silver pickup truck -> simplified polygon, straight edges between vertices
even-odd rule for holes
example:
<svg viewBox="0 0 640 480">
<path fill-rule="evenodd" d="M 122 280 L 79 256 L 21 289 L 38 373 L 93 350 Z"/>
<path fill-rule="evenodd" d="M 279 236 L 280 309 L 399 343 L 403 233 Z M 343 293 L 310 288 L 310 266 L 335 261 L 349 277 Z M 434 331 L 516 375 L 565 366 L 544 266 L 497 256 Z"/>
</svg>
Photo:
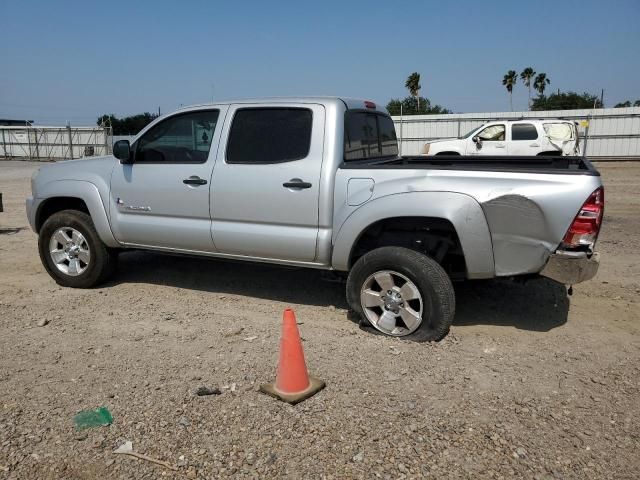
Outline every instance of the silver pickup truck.
<svg viewBox="0 0 640 480">
<path fill-rule="evenodd" d="M 114 145 L 114 156 L 67 161 L 41 167 L 32 177 L 32 196 L 26 200 L 28 220 L 39 237 L 39 252 L 44 267 L 59 285 L 86 289 L 105 281 L 115 268 L 118 252 L 126 248 L 264 262 L 347 272 L 347 301 L 363 322 L 385 334 L 418 341 L 437 340 L 445 336 L 454 317 L 455 301 L 451 280 L 544 275 L 569 285 L 594 277 L 599 261 L 594 249 L 603 216 L 604 192 L 599 174 L 584 157 L 446 157 L 399 157 L 394 123 L 385 111 L 368 101 L 340 98 L 290 98 L 241 101 L 188 107 L 153 121 L 130 142 L 121 140 Z"/>
</svg>

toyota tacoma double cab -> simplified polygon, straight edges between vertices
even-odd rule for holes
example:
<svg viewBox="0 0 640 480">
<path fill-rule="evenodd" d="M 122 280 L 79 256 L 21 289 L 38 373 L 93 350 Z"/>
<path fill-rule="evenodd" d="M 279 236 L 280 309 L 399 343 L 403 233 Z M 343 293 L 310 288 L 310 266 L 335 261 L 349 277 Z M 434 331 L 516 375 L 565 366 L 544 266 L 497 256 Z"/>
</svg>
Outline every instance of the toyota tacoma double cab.
<svg viewBox="0 0 640 480">
<path fill-rule="evenodd" d="M 593 278 L 598 268 L 598 256 L 594 248 L 603 217 L 604 193 L 600 175 L 586 158 L 562 156 L 470 156 L 400 157 L 392 118 L 372 102 L 345 98 L 284 98 L 208 104 L 184 108 L 153 121 L 132 140 L 115 142 L 112 156 L 66 161 L 43 166 L 31 177 L 32 196 L 25 200 L 30 227 L 38 234 L 39 253 L 45 269 L 59 285 L 86 289 L 106 281 L 115 269 L 118 251 L 140 249 L 331 270 L 345 273 L 347 302 L 363 321 L 384 334 L 419 341 L 438 340 L 447 334 L 455 313 L 454 280 L 543 275 L 569 285 Z"/>
</svg>

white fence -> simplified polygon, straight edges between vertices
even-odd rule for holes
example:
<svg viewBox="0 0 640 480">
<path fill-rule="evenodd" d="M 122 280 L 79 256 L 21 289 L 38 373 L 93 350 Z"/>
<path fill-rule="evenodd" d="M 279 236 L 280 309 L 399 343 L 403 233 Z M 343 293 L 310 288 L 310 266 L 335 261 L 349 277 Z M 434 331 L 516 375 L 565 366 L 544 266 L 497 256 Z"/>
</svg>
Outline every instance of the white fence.
<svg viewBox="0 0 640 480">
<path fill-rule="evenodd" d="M 0 126 L 0 157 L 16 159 L 45 160 L 79 158 L 97 155 L 105 155 L 111 153 L 110 129 L 101 127 L 57 127 L 23 126 Z"/>
<path fill-rule="evenodd" d="M 415 155 L 420 153 L 424 144 L 430 141 L 443 138 L 459 137 L 489 121 L 499 119 L 542 118 L 558 118 L 569 119 L 577 122 L 583 153 L 595 160 L 618 159 L 629 159 L 640 160 L 640 106 L 630 108 L 619 108 L 584 110 L 540 111 L 454 114 L 441 115 L 393 116 L 403 155 Z"/>
</svg>

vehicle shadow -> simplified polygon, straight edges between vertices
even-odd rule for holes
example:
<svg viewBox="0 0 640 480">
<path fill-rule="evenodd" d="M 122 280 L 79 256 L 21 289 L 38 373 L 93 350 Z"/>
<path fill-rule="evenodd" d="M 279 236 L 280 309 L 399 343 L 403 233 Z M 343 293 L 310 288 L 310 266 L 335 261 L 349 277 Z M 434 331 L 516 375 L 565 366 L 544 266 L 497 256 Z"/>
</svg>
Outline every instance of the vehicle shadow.
<svg viewBox="0 0 640 480">
<path fill-rule="evenodd" d="M 26 229 L 26 227 L 0 227 L 0 235 L 13 235 L 20 232 L 21 231 Z"/>
<path fill-rule="evenodd" d="M 326 273 L 318 270 L 187 256 L 167 255 L 143 251 L 128 251 L 120 254 L 118 271 L 108 285 L 143 283 L 157 285 L 163 285 L 209 292 L 247 296 L 286 303 L 334 307 L 347 310 L 344 283 L 328 281 Z M 564 286 L 547 279 L 538 279 L 521 284 L 503 280 L 490 280 L 456 283 L 456 314 L 453 325 L 489 325 L 514 326 L 520 329 L 536 331 L 548 331 L 567 322 L 569 300 Z M 353 314 L 348 316 L 352 321 L 356 321 Z"/>
<path fill-rule="evenodd" d="M 348 309 L 343 284 L 328 281 L 322 278 L 327 274 L 320 270 L 208 258 L 160 254 L 146 251 L 128 251 L 120 254 L 118 270 L 109 284 L 130 284 L 141 283 L 170 286 L 216 293 L 238 295 L 277 301 L 285 303 L 324 306 L 332 305 L 338 308 Z"/>
<path fill-rule="evenodd" d="M 566 287 L 550 279 L 540 277 L 530 280 L 523 284 L 507 280 L 493 280 L 471 281 L 455 284 L 456 296 L 456 315 L 453 324 L 458 326 L 475 325 L 486 325 L 513 326 L 519 329 L 544 332 L 560 326 L 567 322 L 570 303 Z"/>
</svg>

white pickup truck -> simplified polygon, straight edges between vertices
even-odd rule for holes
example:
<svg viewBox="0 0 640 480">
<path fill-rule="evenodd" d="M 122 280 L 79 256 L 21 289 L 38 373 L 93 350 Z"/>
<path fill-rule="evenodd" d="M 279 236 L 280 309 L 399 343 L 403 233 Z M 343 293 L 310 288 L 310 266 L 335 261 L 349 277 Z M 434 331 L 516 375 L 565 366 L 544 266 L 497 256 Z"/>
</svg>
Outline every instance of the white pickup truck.
<svg viewBox="0 0 640 480">
<path fill-rule="evenodd" d="M 526 119 L 524 120 L 503 120 L 493 121 L 473 129 L 462 137 L 458 138 L 438 140 L 425 144 L 422 153 L 424 155 L 502 155 L 517 156 L 558 155 L 575 156 L 580 155 L 580 151 L 576 124 L 571 121 L 558 119 Z"/>
<path fill-rule="evenodd" d="M 571 285 L 594 277 L 599 261 L 594 249 L 604 210 L 604 193 L 600 176 L 587 159 L 569 156 L 399 157 L 393 120 L 371 101 L 341 98 L 289 98 L 238 101 L 188 107 L 156 120 L 136 136 L 132 144 L 123 139 L 114 145 L 114 155 L 43 165 L 31 180 L 32 194 L 26 201 L 28 220 L 39 237 L 39 252 L 45 269 L 60 285 L 87 289 L 104 282 L 115 269 L 118 252 L 127 249 L 147 249 L 160 252 L 273 263 L 347 273 L 347 300 L 363 321 L 385 334 L 419 341 L 440 339 L 447 333 L 455 311 L 455 293 L 450 280 L 543 275 Z"/>
</svg>

